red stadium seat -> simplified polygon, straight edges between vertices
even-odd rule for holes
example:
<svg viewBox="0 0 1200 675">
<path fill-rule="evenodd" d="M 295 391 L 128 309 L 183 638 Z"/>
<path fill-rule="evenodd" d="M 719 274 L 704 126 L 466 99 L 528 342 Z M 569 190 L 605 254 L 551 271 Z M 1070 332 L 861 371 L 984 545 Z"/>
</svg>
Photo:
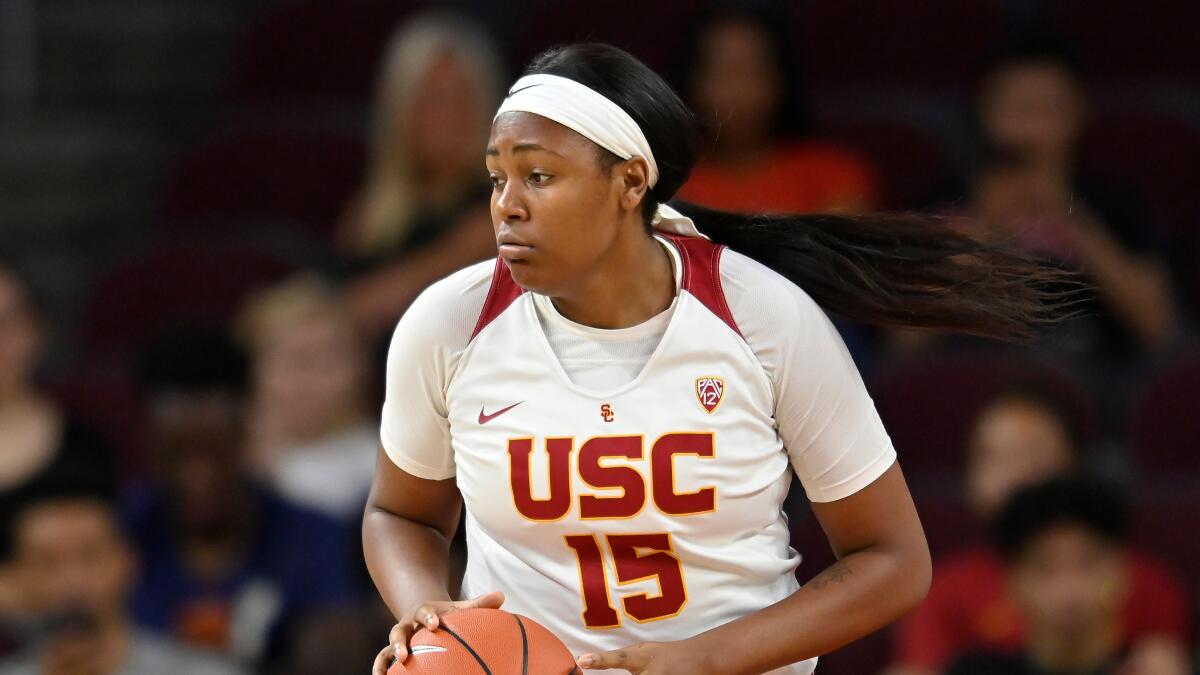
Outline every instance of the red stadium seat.
<svg viewBox="0 0 1200 675">
<path fill-rule="evenodd" d="M 931 551 L 935 557 L 959 550 L 965 547 L 986 542 L 989 534 L 986 527 L 964 503 L 958 489 L 953 489 L 944 494 L 936 495 L 915 493 L 914 498 L 926 535 Z"/>
<path fill-rule="evenodd" d="M 1191 309 L 1194 316 L 1200 316 L 1200 213 L 1193 231 L 1190 256 L 1183 264 L 1185 269 L 1190 270 L 1191 278 L 1183 282 L 1189 286 L 1186 291 L 1191 300 Z"/>
<path fill-rule="evenodd" d="M 1185 524 L 1200 522 L 1200 491 L 1193 485 L 1191 491 L 1161 493 L 1157 486 L 1147 486 L 1134 504 L 1132 522 L 1133 538 L 1140 548 L 1158 557 L 1172 568 L 1185 573 L 1180 576 L 1195 598 L 1200 589 L 1200 539 L 1196 537 L 1193 529 Z"/>
<path fill-rule="evenodd" d="M 260 21 L 248 34 L 236 52 L 233 79 L 233 94 L 236 100 L 246 103 L 345 101 L 364 103 L 370 99 L 381 56 L 394 29 L 420 5 L 415 2 L 400 0 L 309 0 L 304 2 L 286 4 Z"/>
<path fill-rule="evenodd" d="M 669 28 L 687 25 L 689 15 L 701 4 L 694 0 L 682 0 L 678 2 L 646 2 L 642 0 L 610 0 L 606 2 L 579 2 L 572 0 L 543 0 L 529 5 L 526 22 L 513 42 L 519 64 L 523 66 L 544 49 L 559 44 L 580 41 L 598 41 L 607 42 L 627 50 L 661 74 L 668 73 L 675 66 L 685 38 L 684 31 Z"/>
<path fill-rule="evenodd" d="M 999 13 L 995 3 L 987 0 L 928 0 L 921 2 L 902 0 L 814 0 L 794 4 L 797 40 L 808 79 L 815 86 L 824 88 L 883 84 L 912 85 L 944 89 L 964 89 L 970 86 L 978 67 L 999 31 Z"/>
<path fill-rule="evenodd" d="M 941 146 L 918 128 L 895 121 L 882 119 L 858 120 L 844 118 L 824 124 L 819 131 L 823 136 L 836 140 L 858 151 L 870 159 L 879 172 L 882 208 L 897 209 L 912 208 L 932 192 L 937 182 L 947 172 L 947 161 Z"/>
<path fill-rule="evenodd" d="M 1200 471 L 1200 357 L 1196 357 L 1161 373 L 1152 381 L 1135 402 L 1131 416 L 1131 442 L 1142 470 L 1158 476 L 1176 476 L 1192 482 Z"/>
<path fill-rule="evenodd" d="M 987 400 L 1000 389 L 1012 383 L 1032 380 L 1052 389 L 1071 403 L 1084 420 L 1088 420 L 1086 401 L 1072 380 L 1064 374 L 1039 365 L 1012 358 L 994 356 L 936 354 L 928 358 L 901 365 L 877 378 L 871 391 L 882 419 L 889 432 L 907 472 L 939 480 L 958 473 L 963 467 L 965 447 L 973 420 Z"/>
<path fill-rule="evenodd" d="M 238 133 L 216 138 L 196 147 L 180 160 L 166 189 L 163 214 L 167 220 L 212 219 L 279 219 L 303 223 L 314 232 L 329 233 L 336 224 L 341 210 L 360 183 L 364 172 L 365 150 L 358 140 L 338 134 L 310 131 L 281 131 L 258 133 Z"/>
<path fill-rule="evenodd" d="M 81 360 L 71 364 L 60 377 L 52 377 L 46 384 L 48 391 L 70 416 L 94 428 L 116 447 L 121 464 L 121 474 L 126 477 L 136 477 L 144 468 L 142 433 L 141 405 L 131 366 L 127 359 L 103 359 Z"/>
<path fill-rule="evenodd" d="M 84 343 L 95 355 L 127 353 L 140 347 L 150 338 L 178 324 L 196 322 L 225 323 L 232 317 L 248 293 L 282 278 L 290 271 L 287 265 L 274 258 L 252 250 L 179 246 L 152 251 L 121 263 L 98 282 L 85 310 Z"/>
<path fill-rule="evenodd" d="M 1196 185 L 1200 183 L 1200 129 L 1176 117 L 1148 112 L 1103 115 L 1094 121 L 1084 142 L 1081 159 L 1084 165 L 1097 174 L 1127 183 L 1153 201 L 1152 205 L 1167 218 L 1166 225 L 1178 229 L 1193 225 L 1200 212 L 1195 196 Z"/>
<path fill-rule="evenodd" d="M 1079 50 L 1091 77 L 1133 82 L 1160 79 L 1169 79 L 1195 82 L 1200 81 L 1200 42 L 1196 38 L 1196 29 L 1200 24 L 1200 3 L 1181 0 L 1061 0 L 1061 23 Z"/>
</svg>

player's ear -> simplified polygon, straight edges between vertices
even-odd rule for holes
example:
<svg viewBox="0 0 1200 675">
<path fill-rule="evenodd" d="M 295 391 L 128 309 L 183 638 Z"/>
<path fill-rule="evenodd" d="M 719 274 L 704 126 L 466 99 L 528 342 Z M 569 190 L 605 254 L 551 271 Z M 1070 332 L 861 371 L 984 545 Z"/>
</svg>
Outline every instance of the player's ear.
<svg viewBox="0 0 1200 675">
<path fill-rule="evenodd" d="M 613 170 L 620 183 L 621 205 L 624 210 L 638 210 L 649 189 L 648 180 L 648 166 L 645 160 L 639 157 L 633 157 L 615 166 Z"/>
</svg>

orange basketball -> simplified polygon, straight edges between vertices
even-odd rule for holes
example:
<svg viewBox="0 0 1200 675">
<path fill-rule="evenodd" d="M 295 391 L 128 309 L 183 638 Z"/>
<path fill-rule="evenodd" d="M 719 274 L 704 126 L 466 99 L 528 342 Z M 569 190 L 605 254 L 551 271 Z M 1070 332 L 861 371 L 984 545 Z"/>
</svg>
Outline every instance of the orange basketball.
<svg viewBox="0 0 1200 675">
<path fill-rule="evenodd" d="M 388 675 L 575 675 L 580 672 L 571 653 L 563 643 L 546 628 L 529 618 L 496 609 L 477 608 L 457 611 L 441 616 L 439 628 L 434 631 L 422 628 L 410 639 L 410 655 L 403 663 L 397 662 L 388 670 Z"/>
</svg>

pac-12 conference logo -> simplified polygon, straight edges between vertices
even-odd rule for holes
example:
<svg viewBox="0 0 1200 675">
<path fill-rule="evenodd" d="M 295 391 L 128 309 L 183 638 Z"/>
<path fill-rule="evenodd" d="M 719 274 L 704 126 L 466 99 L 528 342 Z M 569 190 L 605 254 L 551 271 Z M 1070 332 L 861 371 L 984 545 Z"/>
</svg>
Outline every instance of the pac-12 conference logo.
<svg viewBox="0 0 1200 675">
<path fill-rule="evenodd" d="M 723 378 L 712 376 L 704 376 L 696 379 L 696 394 L 699 402 L 710 415 L 720 404 L 723 399 L 725 388 L 725 384 Z"/>
</svg>

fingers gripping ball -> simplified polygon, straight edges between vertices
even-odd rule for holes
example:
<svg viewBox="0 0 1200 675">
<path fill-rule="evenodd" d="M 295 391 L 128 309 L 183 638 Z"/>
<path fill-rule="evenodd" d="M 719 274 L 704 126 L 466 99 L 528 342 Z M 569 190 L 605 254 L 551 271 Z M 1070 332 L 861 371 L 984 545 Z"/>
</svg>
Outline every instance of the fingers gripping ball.
<svg viewBox="0 0 1200 675">
<path fill-rule="evenodd" d="M 423 628 L 414 633 L 410 641 L 410 654 L 405 661 L 392 664 L 387 675 L 579 675 L 575 661 L 567 647 L 547 629 L 529 618 L 496 609 L 475 608 L 451 612 L 440 617 L 440 626 L 433 631 Z"/>
</svg>

